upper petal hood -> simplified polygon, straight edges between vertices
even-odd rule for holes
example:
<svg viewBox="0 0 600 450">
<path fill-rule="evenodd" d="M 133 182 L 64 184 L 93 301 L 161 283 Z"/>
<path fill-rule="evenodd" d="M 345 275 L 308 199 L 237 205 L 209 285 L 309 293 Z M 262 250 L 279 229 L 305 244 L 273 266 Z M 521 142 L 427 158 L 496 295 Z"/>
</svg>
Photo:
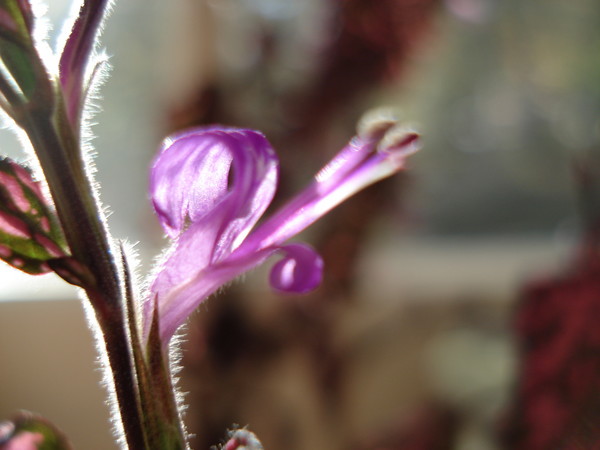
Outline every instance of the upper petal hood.
<svg viewBox="0 0 600 450">
<path fill-rule="evenodd" d="M 230 252 L 249 231 L 269 205 L 275 192 L 278 172 L 278 160 L 271 146 L 262 134 L 249 130 L 210 128 L 183 133 L 166 139 L 151 169 L 150 192 L 153 205 L 163 227 L 170 237 L 176 238 L 192 224 L 196 224 L 196 233 L 208 232 L 208 236 L 218 233 L 219 237 L 214 244 L 214 253 L 211 258 L 218 258 Z"/>
</svg>

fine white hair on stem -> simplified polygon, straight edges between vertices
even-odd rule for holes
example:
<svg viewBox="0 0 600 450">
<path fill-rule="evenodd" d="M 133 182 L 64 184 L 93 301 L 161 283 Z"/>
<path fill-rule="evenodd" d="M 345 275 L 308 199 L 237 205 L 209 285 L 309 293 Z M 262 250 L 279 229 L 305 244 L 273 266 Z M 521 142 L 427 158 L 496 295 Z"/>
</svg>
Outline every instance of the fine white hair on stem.
<svg viewBox="0 0 600 450">
<path fill-rule="evenodd" d="M 80 10 L 85 1 L 83 0 L 72 2 L 68 18 L 63 22 L 61 30 L 56 41 L 56 54 L 61 54 L 70 35 L 72 29 L 79 15 Z M 98 44 L 108 17 L 112 12 L 114 4 L 114 0 L 107 0 L 104 12 L 96 31 L 95 42 L 93 53 L 97 48 Z"/>
<path fill-rule="evenodd" d="M 92 57 L 94 58 L 93 65 L 94 69 L 85 87 L 86 90 L 82 97 L 82 109 L 80 138 L 82 157 L 88 168 L 89 173 L 94 174 L 96 171 L 93 160 L 96 155 L 93 145 L 93 141 L 95 138 L 92 128 L 97 124 L 93 120 L 96 115 L 102 111 L 100 90 L 109 77 L 111 68 L 108 55 L 103 52 Z"/>
<path fill-rule="evenodd" d="M 166 246 L 159 254 L 154 257 L 151 265 L 151 269 L 143 279 L 140 288 L 142 301 L 141 302 L 142 311 L 152 311 L 159 305 L 154 305 L 151 289 L 153 280 L 155 280 L 160 271 L 163 269 L 165 264 L 176 249 L 176 243 L 172 243 Z M 143 336 L 146 337 L 146 334 L 149 330 L 148 317 L 142 316 Z M 145 303 L 151 303 L 147 307 Z"/>
<path fill-rule="evenodd" d="M 33 39 L 36 46 L 42 42 L 47 42 L 50 30 L 51 30 L 51 24 L 46 15 L 48 10 L 48 6 L 46 2 L 42 0 L 30 0 L 34 21 Z"/>
<path fill-rule="evenodd" d="M 166 355 L 168 367 L 171 378 L 171 383 L 177 412 L 182 430 L 185 440 L 186 449 L 189 449 L 189 436 L 183 420 L 187 407 L 185 400 L 187 393 L 180 390 L 179 385 L 180 378 L 177 374 L 183 369 L 182 360 L 182 345 L 185 339 L 187 326 L 185 325 L 178 329 L 177 333 L 171 338 Z M 155 258 L 154 267 L 150 274 L 144 278 L 140 278 L 132 271 L 131 276 L 136 282 L 141 281 L 139 289 L 135 289 L 136 285 L 131 286 L 135 291 L 140 293 L 142 301 L 136 301 L 134 306 L 138 315 L 136 319 L 140 331 L 140 335 L 144 337 L 145 328 L 144 303 L 151 301 L 151 297 L 150 282 L 160 270 L 163 264 L 173 252 L 175 246 L 173 245 L 168 247 Z M 129 254 L 129 249 L 126 249 L 126 254 Z M 137 254 L 133 255 L 137 258 Z"/>
<path fill-rule="evenodd" d="M 171 378 L 171 382 L 176 408 L 183 434 L 185 438 L 186 449 L 189 449 L 189 436 L 183 418 L 188 407 L 185 402 L 186 393 L 179 388 L 180 377 L 178 375 L 183 368 L 182 360 L 183 354 L 182 346 L 185 341 L 187 334 L 187 324 L 183 324 L 171 338 L 168 344 L 168 350 L 166 356 L 168 358 L 167 363 Z M 168 245 L 158 256 L 154 258 L 153 270 L 143 279 L 142 292 L 144 302 L 151 302 L 151 282 L 162 268 L 165 263 L 175 250 L 176 244 Z M 142 329 L 144 329 L 146 324 L 142 323 Z M 140 307 L 144 308 L 144 304 L 140 304 Z M 144 316 L 141 321 L 145 321 Z M 158 307 L 156 304 L 153 308 Z"/>
<path fill-rule="evenodd" d="M 171 340 L 168 347 L 169 350 L 167 354 L 173 392 L 177 412 L 182 430 L 185 440 L 186 449 L 190 449 L 188 441 L 189 436 L 183 418 L 188 407 L 185 402 L 185 398 L 188 393 L 181 390 L 179 386 L 180 377 L 178 375 L 183 368 L 182 359 L 182 346 L 186 333 L 187 325 L 181 327 Z"/>
<path fill-rule="evenodd" d="M 111 214 L 109 208 L 100 201 L 100 186 L 95 179 L 96 167 L 94 160 L 96 153 L 92 144 L 94 137 L 92 132 L 93 118 L 101 109 L 99 104 L 100 96 L 100 88 L 107 79 L 109 72 L 108 58 L 105 52 L 99 52 L 97 49 L 102 26 L 109 12 L 105 11 L 96 34 L 93 48 L 88 58 L 83 80 L 82 107 L 80 126 L 79 135 L 81 156 L 85 172 L 89 181 L 93 197 L 98 207 L 98 218 L 101 222 L 105 233 L 111 255 L 119 255 L 117 243 L 112 239 L 109 229 L 107 218 Z M 110 409 L 113 432 L 120 448 L 127 449 L 127 444 L 112 372 L 109 361 L 105 342 L 93 309 L 88 300 L 83 298 L 83 303 L 89 325 L 95 339 L 98 358 L 102 372 L 102 382 L 108 393 L 107 403 Z M 53 72 L 58 77 L 58 64 L 60 56 L 81 8 L 83 2 L 76 2 L 72 5 L 71 14 L 71 19 L 66 21 L 59 38 L 54 60 Z M 136 253 L 132 245 L 124 244 L 130 265 L 130 276 L 133 286 L 137 285 L 136 277 L 137 259 Z M 124 269 L 120 258 L 114 258 L 113 263 L 119 274 L 119 280 L 124 281 L 123 273 Z M 110 0 L 107 5 L 107 11 L 112 3 Z M 120 292 L 124 292 L 122 285 Z"/>
<path fill-rule="evenodd" d="M 140 287 L 141 278 L 139 273 L 140 263 L 139 250 L 136 248 L 138 243 L 131 243 L 125 240 L 121 240 L 120 245 L 125 259 L 125 263 L 127 267 L 123 267 L 123 270 L 127 270 L 127 280 L 130 284 L 131 292 L 134 296 L 133 301 L 134 312 L 134 317 L 132 318 L 128 316 L 127 320 L 133 319 L 139 336 L 142 336 L 143 327 L 142 318 L 142 311 L 140 297 Z M 132 335 L 128 337 L 132 340 Z"/>
<path fill-rule="evenodd" d="M 88 159 L 92 152 L 92 141 L 94 137 L 92 132 L 93 118 L 101 109 L 99 102 L 101 100 L 100 89 L 108 79 L 110 71 L 109 58 L 105 50 L 99 50 L 100 40 L 107 18 L 112 11 L 114 0 L 107 0 L 102 16 L 95 31 L 94 42 L 87 59 L 82 81 L 82 91 L 80 100 L 82 104 L 80 137 L 84 160 Z M 72 4 L 69 17 L 64 23 L 55 48 L 56 59 L 59 60 L 79 15 L 80 10 L 83 5 L 83 0 Z M 58 72 L 58 63 L 56 73 Z"/>
<path fill-rule="evenodd" d="M 98 323 L 94 310 L 86 296 L 84 291 L 80 289 L 81 302 L 83 306 L 88 325 L 91 331 L 93 336 L 98 357 L 97 358 L 98 366 L 101 372 L 101 384 L 107 392 L 107 398 L 106 402 L 110 411 L 110 420 L 117 445 L 124 450 L 128 449 L 124 430 L 112 372 L 109 361 L 106 347 L 102 332 Z"/>
</svg>

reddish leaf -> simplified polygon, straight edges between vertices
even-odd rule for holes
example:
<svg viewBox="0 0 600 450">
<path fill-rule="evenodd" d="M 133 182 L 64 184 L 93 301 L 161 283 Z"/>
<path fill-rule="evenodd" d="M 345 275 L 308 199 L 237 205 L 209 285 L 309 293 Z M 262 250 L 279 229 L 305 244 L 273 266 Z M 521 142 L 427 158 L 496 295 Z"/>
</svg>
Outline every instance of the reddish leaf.
<svg viewBox="0 0 600 450">
<path fill-rule="evenodd" d="M 597 425 L 600 414 L 600 328 L 597 323 L 600 313 L 600 258 L 596 239 L 589 239 L 578 260 L 569 272 L 561 276 L 532 284 L 525 289 L 516 317 L 516 328 L 521 351 L 521 366 L 514 405 L 507 417 L 502 433 L 506 448 L 513 450 L 586 449 L 600 448 L 600 429 Z"/>
<path fill-rule="evenodd" d="M 46 273 L 52 270 L 47 263 L 51 260 L 68 256 L 67 250 L 60 226 L 49 203 L 44 197 L 40 184 L 33 179 L 31 175 L 26 169 L 15 162 L 6 158 L 0 160 L 0 258 L 15 267 L 32 274 Z"/>
</svg>

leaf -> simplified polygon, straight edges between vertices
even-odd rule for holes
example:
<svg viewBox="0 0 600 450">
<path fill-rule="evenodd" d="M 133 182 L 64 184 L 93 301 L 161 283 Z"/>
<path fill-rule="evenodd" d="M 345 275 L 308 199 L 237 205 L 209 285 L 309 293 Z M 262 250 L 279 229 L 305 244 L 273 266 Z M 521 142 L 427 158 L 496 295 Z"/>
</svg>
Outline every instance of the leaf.
<svg viewBox="0 0 600 450">
<path fill-rule="evenodd" d="M 72 446 L 64 434 L 46 419 L 42 417 L 26 411 L 22 411 L 11 421 L 0 423 L 0 450 L 72 450 Z"/>
<path fill-rule="evenodd" d="M 600 257 L 597 237 L 591 235 L 581 248 L 579 258 L 567 273 L 531 284 L 525 289 L 516 314 L 516 333 L 521 352 L 521 365 L 513 404 L 505 418 L 501 435 L 506 448 L 513 450 L 551 450 L 600 449 L 600 429 L 597 425 L 600 418 L 600 331 L 597 322 L 600 312 Z"/>
<path fill-rule="evenodd" d="M 44 196 L 39 182 L 35 181 L 28 170 L 8 158 L 0 159 L 0 258 L 11 265 L 31 274 L 45 273 L 53 270 L 47 262 L 68 256 L 67 247 L 58 221 L 49 203 Z"/>
</svg>

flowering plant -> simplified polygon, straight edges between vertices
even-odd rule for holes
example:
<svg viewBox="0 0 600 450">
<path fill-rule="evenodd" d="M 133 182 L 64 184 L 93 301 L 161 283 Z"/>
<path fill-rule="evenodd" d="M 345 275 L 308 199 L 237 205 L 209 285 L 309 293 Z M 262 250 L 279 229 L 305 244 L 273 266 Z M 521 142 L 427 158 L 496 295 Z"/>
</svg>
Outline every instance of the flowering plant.
<svg viewBox="0 0 600 450">
<path fill-rule="evenodd" d="M 23 164 L 7 159 L 0 160 L 0 259 L 30 274 L 54 273 L 85 291 L 86 303 L 92 308 L 92 328 L 97 329 L 111 396 L 117 434 L 124 449 L 187 449 L 185 430 L 181 420 L 181 406 L 173 385 L 170 365 L 173 337 L 198 305 L 231 280 L 276 255 L 280 257 L 271 270 L 269 282 L 278 291 L 305 293 L 320 285 L 324 261 L 309 245 L 288 241 L 358 190 L 402 170 L 406 157 L 418 149 L 418 133 L 384 113 L 365 115 L 354 138 L 316 175 L 312 183 L 267 219 L 262 219 L 277 189 L 278 158 L 265 136 L 257 131 L 216 126 L 192 129 L 167 138 L 153 164 L 150 176 L 150 194 L 157 217 L 173 243 L 147 281 L 147 291 L 138 293 L 125 246 L 109 235 L 82 147 L 82 136 L 86 136 L 86 99 L 103 60 L 96 51 L 98 29 L 106 13 L 107 0 L 84 0 L 58 58 L 57 70 L 40 55 L 44 43 L 34 39 L 35 19 L 29 0 L 5 0 L 0 3 L 0 104 L 10 119 L 25 132 L 35 152 L 43 178 L 36 178 Z M 52 435 L 57 448 L 68 448 L 68 441 L 42 420 L 32 417 L 20 422 L 6 423 L 0 430 L 0 449 L 42 447 Z M 225 449 L 261 446 L 247 431 L 234 432 Z"/>
</svg>

